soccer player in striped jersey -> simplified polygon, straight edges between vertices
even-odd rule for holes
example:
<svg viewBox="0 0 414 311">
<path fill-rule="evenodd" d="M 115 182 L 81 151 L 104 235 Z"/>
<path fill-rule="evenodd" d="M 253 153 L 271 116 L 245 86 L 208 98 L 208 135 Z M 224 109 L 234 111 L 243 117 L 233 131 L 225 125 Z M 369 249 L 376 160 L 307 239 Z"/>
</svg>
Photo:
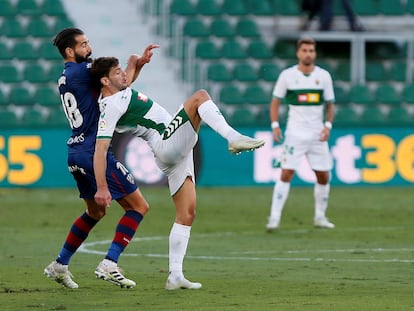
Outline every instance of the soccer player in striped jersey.
<svg viewBox="0 0 414 311">
<path fill-rule="evenodd" d="M 99 114 L 97 99 L 98 90 L 93 85 L 90 74 L 91 59 L 92 49 L 86 36 L 82 30 L 75 28 L 66 28 L 57 34 L 53 42 L 64 59 L 64 69 L 58 81 L 63 108 L 72 130 L 71 135 L 67 142 L 68 150 L 68 168 L 76 181 L 80 194 L 86 204 L 86 211 L 73 222 L 62 248 L 56 259 L 49 264 L 44 270 L 45 275 L 68 288 L 78 288 L 78 284 L 73 281 L 73 277 L 67 268 L 71 258 L 96 224 L 104 217 L 111 202 L 102 205 L 96 202 L 94 198 L 97 189 L 93 168 L 93 158 Z M 125 211 L 116 228 L 114 237 L 104 260 L 100 262 L 95 271 L 96 277 L 106 280 L 122 287 L 131 288 L 135 286 L 135 282 L 123 276 L 117 264 L 119 257 L 131 240 L 148 209 L 148 205 L 137 186 L 132 176 L 122 164 L 116 160 L 112 152 L 107 152 L 107 168 L 105 174 L 113 200 L 116 200 Z M 151 45 L 146 49 L 141 57 L 134 55 L 130 56 L 126 70 L 128 83 L 132 83 L 137 77 L 142 67 L 151 60 L 152 49 L 158 46 Z"/>
<path fill-rule="evenodd" d="M 226 121 L 216 105 L 205 90 L 197 90 L 179 109 L 173 117 L 162 107 L 143 94 L 128 87 L 126 76 L 117 59 L 113 57 L 102 57 L 95 60 L 92 66 L 92 74 L 102 85 L 99 101 L 101 112 L 98 128 L 94 165 L 98 188 L 95 199 L 103 204 L 107 204 L 112 199 L 105 179 L 106 155 L 115 129 L 119 132 L 128 132 L 144 139 L 150 146 L 155 156 L 156 161 L 161 170 L 167 175 L 171 195 L 176 208 L 176 217 L 169 236 L 169 274 L 165 288 L 170 291 L 182 288 L 195 289 L 201 288 L 202 284 L 188 281 L 183 274 L 183 263 L 190 236 L 191 227 L 195 217 L 196 197 L 193 155 L 193 149 L 198 139 L 198 133 L 202 120 L 228 141 L 229 151 L 236 154 L 246 150 L 253 150 L 264 145 L 264 141 L 244 136 L 232 128 Z"/>
<path fill-rule="evenodd" d="M 330 187 L 330 173 L 333 163 L 328 144 L 331 129 L 334 116 L 334 95 L 332 79 L 327 71 L 315 65 L 316 53 L 316 42 L 311 38 L 303 38 L 298 41 L 296 55 L 299 63 L 282 71 L 278 78 L 273 91 L 273 98 L 270 105 L 270 115 L 274 141 L 278 143 L 282 142 L 283 136 L 278 122 L 281 99 L 285 99 L 289 108 L 282 153 L 280 157 L 281 175 L 274 187 L 269 220 L 266 226 L 267 230 L 271 231 L 279 228 L 282 211 L 290 190 L 290 183 L 304 155 L 305 156 L 316 176 L 316 182 L 314 188 L 315 209 L 314 214 L 314 226 L 332 229 L 335 225 L 329 221 L 325 214 L 327 210 Z"/>
</svg>

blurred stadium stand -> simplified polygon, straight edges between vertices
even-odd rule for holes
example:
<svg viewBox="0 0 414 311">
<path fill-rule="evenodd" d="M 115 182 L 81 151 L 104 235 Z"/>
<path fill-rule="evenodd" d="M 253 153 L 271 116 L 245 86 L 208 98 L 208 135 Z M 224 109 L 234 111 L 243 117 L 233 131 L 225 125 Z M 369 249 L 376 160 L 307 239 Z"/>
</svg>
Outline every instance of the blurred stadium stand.
<svg viewBox="0 0 414 311">
<path fill-rule="evenodd" d="M 131 14 L 140 15 L 143 23 L 148 24 L 156 41 L 168 47 L 167 52 L 172 66 L 183 83 L 188 94 L 200 87 L 208 89 L 232 123 L 238 126 L 269 126 L 268 106 L 275 81 L 281 70 L 296 63 L 295 54 L 295 41 L 302 36 L 312 36 L 317 40 L 318 64 L 332 73 L 337 101 L 337 124 L 341 126 L 412 126 L 414 122 L 414 87 L 413 74 L 414 36 L 412 32 L 414 24 L 414 0 L 372 0 L 354 1 L 354 9 L 365 28 L 364 32 L 347 32 L 347 22 L 340 4 L 336 0 L 334 30 L 329 32 L 318 32 L 316 19 L 308 32 L 299 32 L 299 28 L 303 17 L 298 0 L 120 0 L 131 3 L 131 8 L 139 6 L 138 10 L 131 10 Z M 61 0 L 0 0 L 0 128 L 24 126 L 43 127 L 54 127 L 67 126 L 61 107 L 56 87 L 56 80 L 62 68 L 62 60 L 50 40 L 59 29 L 74 25 Z M 281 115 L 286 116 L 286 107 L 282 107 Z"/>
</svg>

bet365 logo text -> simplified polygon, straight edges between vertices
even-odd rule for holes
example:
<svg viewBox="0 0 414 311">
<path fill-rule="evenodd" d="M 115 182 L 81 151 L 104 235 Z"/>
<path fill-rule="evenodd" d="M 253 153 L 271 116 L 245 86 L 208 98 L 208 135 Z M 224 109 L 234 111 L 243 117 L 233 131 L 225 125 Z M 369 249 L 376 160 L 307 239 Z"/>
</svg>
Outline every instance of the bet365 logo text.
<svg viewBox="0 0 414 311">
<path fill-rule="evenodd" d="M 359 134 L 346 134 L 342 136 L 331 137 L 330 141 L 332 155 L 334 160 L 334 167 L 332 171 L 332 176 L 338 183 L 349 184 L 358 184 L 409 183 L 414 182 L 414 135 L 408 135 L 399 139 L 387 134 L 367 133 Z M 254 166 L 254 177 L 256 182 L 261 183 L 266 183 L 276 181 L 280 174 L 280 168 L 273 167 L 282 151 L 281 146 L 273 143 L 272 132 L 256 132 L 255 137 L 266 141 L 265 146 L 255 151 Z M 314 183 L 315 177 L 305 158 L 304 158 L 296 172 L 297 177 L 302 181 L 306 183 Z"/>
<path fill-rule="evenodd" d="M 40 136 L 12 136 L 6 137 L 0 136 L 0 182 L 7 180 L 8 184 L 19 185 L 28 185 L 36 182 L 41 178 L 43 171 L 43 163 L 40 157 L 33 152 L 39 150 L 40 150 L 42 145 L 42 141 Z"/>
</svg>

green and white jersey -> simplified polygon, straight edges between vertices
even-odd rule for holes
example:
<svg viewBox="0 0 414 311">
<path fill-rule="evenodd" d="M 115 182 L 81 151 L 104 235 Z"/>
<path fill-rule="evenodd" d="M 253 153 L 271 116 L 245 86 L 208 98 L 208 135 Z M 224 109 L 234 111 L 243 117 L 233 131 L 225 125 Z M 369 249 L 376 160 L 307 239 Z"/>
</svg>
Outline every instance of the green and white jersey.
<svg viewBox="0 0 414 311">
<path fill-rule="evenodd" d="M 151 148 L 154 148 L 157 143 L 160 139 L 171 121 L 172 117 L 163 107 L 153 101 L 145 95 L 128 87 L 124 90 L 103 98 L 100 96 L 98 100 L 101 112 L 98 125 L 97 139 L 111 139 L 115 130 L 119 132 L 130 132 L 135 135 L 142 138 L 148 142 Z"/>
<path fill-rule="evenodd" d="M 298 64 L 282 71 L 274 87 L 273 94 L 274 97 L 285 100 L 289 106 L 287 125 L 287 129 L 321 129 L 323 125 L 324 102 L 335 102 L 332 79 L 329 72 L 317 66 L 315 66 L 311 74 L 306 75 L 298 69 Z"/>
</svg>

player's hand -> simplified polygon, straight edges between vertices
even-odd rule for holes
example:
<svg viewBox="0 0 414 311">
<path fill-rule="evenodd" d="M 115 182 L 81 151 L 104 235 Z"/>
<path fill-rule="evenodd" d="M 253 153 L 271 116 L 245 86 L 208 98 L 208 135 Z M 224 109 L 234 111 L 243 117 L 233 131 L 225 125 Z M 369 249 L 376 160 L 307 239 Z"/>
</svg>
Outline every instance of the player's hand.
<svg viewBox="0 0 414 311">
<path fill-rule="evenodd" d="M 275 142 L 280 143 L 282 141 L 283 137 L 282 131 L 281 131 L 280 127 L 278 127 L 273 129 L 273 138 Z"/>
<path fill-rule="evenodd" d="M 151 44 L 147 46 L 142 55 L 139 59 L 139 63 L 142 65 L 149 63 L 153 55 L 153 49 L 159 48 L 161 46 L 156 44 L 155 44 Z"/>
<path fill-rule="evenodd" d="M 98 205 L 106 207 L 109 207 L 111 203 L 112 199 L 111 195 L 108 189 L 98 189 L 95 195 L 95 200 Z"/>
<path fill-rule="evenodd" d="M 327 141 L 329 139 L 330 135 L 330 129 L 326 127 L 324 127 L 321 132 L 320 135 L 320 136 L 319 140 L 322 141 Z"/>
</svg>

